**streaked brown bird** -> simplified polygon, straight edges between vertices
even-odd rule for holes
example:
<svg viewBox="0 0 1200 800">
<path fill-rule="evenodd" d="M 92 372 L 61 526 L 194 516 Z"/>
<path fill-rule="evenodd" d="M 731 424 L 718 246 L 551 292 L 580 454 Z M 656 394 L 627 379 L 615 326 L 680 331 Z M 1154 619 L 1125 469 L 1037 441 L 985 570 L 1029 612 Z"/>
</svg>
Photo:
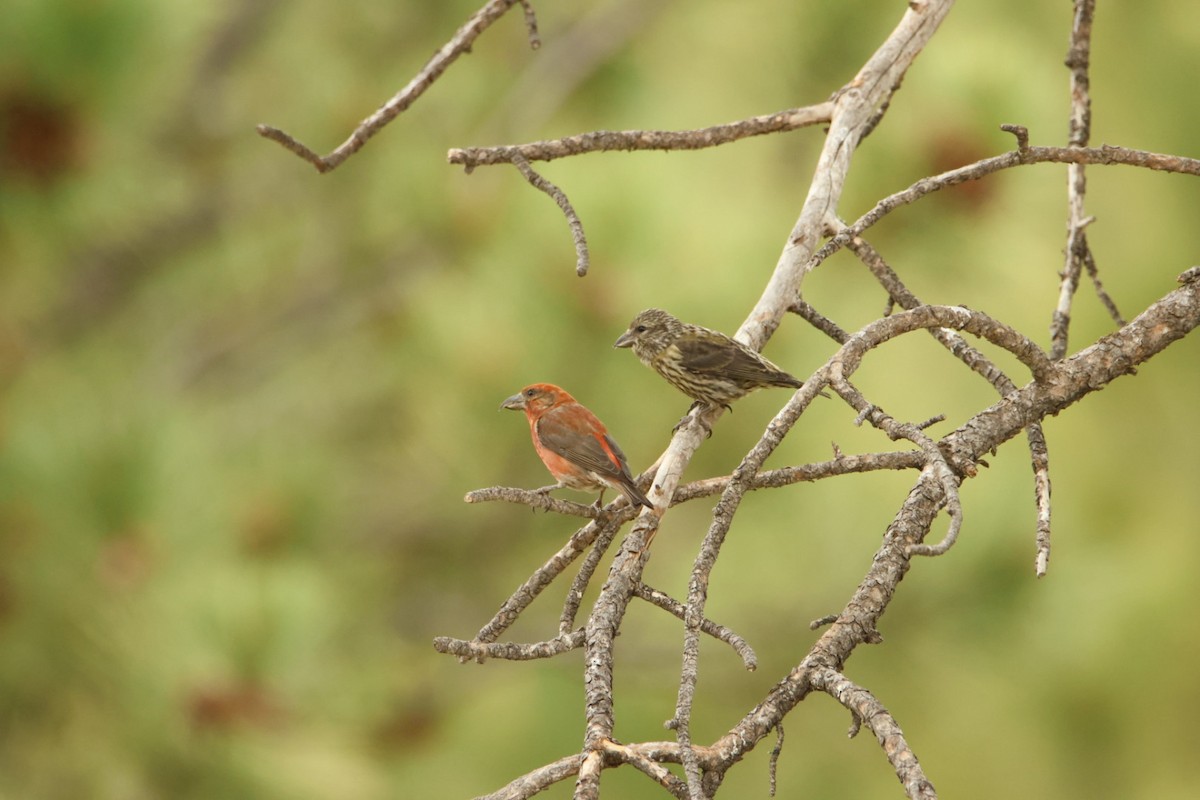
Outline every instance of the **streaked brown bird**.
<svg viewBox="0 0 1200 800">
<path fill-rule="evenodd" d="M 650 308 L 641 312 L 632 320 L 627 331 L 616 340 L 614 348 L 631 348 L 640 361 L 651 368 L 680 391 L 702 404 L 729 408 L 732 402 L 757 389 L 770 386 L 800 388 L 803 382 L 789 374 L 752 349 L 720 332 L 683 322 L 662 309 Z"/>
<path fill-rule="evenodd" d="M 651 508 L 652 504 L 633 481 L 625 456 L 599 419 L 563 389 L 553 384 L 540 383 L 528 386 L 504 401 L 501 408 L 523 410 L 528 421 L 535 450 L 557 483 L 533 491 L 544 493 L 563 487 L 601 492 L 595 506 L 600 507 L 606 486 L 622 492 L 635 507 L 639 505 Z"/>
</svg>

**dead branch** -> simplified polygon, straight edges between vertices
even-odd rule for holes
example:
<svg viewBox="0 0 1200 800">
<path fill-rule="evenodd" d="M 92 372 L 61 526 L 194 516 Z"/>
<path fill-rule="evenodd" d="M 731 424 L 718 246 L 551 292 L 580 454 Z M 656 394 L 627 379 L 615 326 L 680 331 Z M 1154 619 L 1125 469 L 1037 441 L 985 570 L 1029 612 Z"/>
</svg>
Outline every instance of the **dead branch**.
<svg viewBox="0 0 1200 800">
<path fill-rule="evenodd" d="M 1126 165 L 1160 171 L 1200 176 L 1200 160 L 1176 155 L 1165 154 L 1107 145 L 1098 148 L 1052 147 L 1027 147 L 975 162 L 916 182 L 907 188 L 878 201 L 874 207 L 849 226 L 843 228 L 813 255 L 807 269 L 814 268 L 894 210 L 939 190 L 984 177 L 1002 170 L 1029 164 L 1048 163 L 1111 165 Z"/>
<path fill-rule="evenodd" d="M 586 239 L 581 221 L 567 197 L 558 186 L 547 180 L 533 169 L 525 158 L 518 153 L 513 153 L 511 157 L 512 162 L 531 185 L 550 196 L 562 210 L 570 227 L 577 256 L 576 274 L 580 277 L 586 276 L 590 261 Z"/>
<path fill-rule="evenodd" d="M 321 173 L 332 171 L 359 150 L 374 136 L 400 114 L 406 110 L 431 86 L 459 56 L 470 51 L 472 43 L 519 0 L 490 0 L 476 12 L 428 62 L 408 84 L 375 112 L 361 122 L 348 139 L 327 155 L 322 156 L 284 131 L 268 125 L 257 125 L 259 135 L 276 142 L 311 164 Z M 531 47 L 537 48 L 539 41 L 535 23 L 530 26 Z M 531 18 L 531 9 L 525 5 L 527 25 Z"/>
<path fill-rule="evenodd" d="M 743 638 L 724 626 L 718 625 L 707 619 L 702 619 L 700 627 L 702 632 L 730 645 L 741 658 L 746 669 L 751 672 L 757 669 L 757 658 L 753 650 Z M 686 607 L 669 596 L 640 582 L 635 588 L 635 595 L 683 620 L 686 615 Z"/>
<path fill-rule="evenodd" d="M 916 756 L 908 744 L 902 730 L 894 718 L 880 702 L 867 690 L 851 681 L 834 668 L 815 668 L 810 676 L 810 688 L 825 692 L 851 711 L 854 721 L 850 736 L 857 734 L 858 724 L 865 724 L 875 735 L 910 798 L 935 798 L 936 793 L 932 784 L 925 775 Z"/>
<path fill-rule="evenodd" d="M 471 660 L 481 663 L 490 658 L 509 660 L 529 660 L 553 657 L 582 646 L 584 638 L 581 630 L 545 641 L 530 643 L 468 641 L 445 637 L 435 637 L 434 648 L 439 652 L 457 656 L 462 661 Z"/>
<path fill-rule="evenodd" d="M 1039 577 L 1044 576 L 1048 563 L 1050 528 L 1050 486 L 1048 448 L 1040 422 L 1029 426 L 1026 432 L 1034 475 L 1036 514 L 1036 541 L 1035 574 Z M 1016 389 L 1016 385 L 986 357 L 957 334 L 944 328 L 929 329 L 932 337 L 963 363 L 985 379 L 1003 396 Z M 850 239 L 848 246 L 870 270 L 887 292 L 890 300 L 906 310 L 915 308 L 922 303 L 906 286 L 878 252 L 860 235 Z"/>
<path fill-rule="evenodd" d="M 512 162 L 515 155 L 530 161 L 544 161 L 596 152 L 659 150 L 668 151 L 705 149 L 751 137 L 794 130 L 829 122 L 832 106 L 831 101 L 813 105 L 790 109 L 701 129 L 677 131 L 652 130 L 596 131 L 558 139 L 503 146 L 455 148 L 448 151 L 448 162 L 465 166 L 468 172 L 477 167 Z"/>
<path fill-rule="evenodd" d="M 1061 276 L 1059 298 L 1051 323 L 1051 358 L 1063 358 L 1067 351 L 1071 307 L 1085 263 L 1093 258 L 1087 241 L 1085 229 L 1092 220 L 1085 214 L 1086 177 L 1084 164 L 1073 163 L 1068 166 L 1068 206 L 1066 260 Z M 1094 0 L 1076 0 L 1070 47 L 1065 63 L 1071 71 L 1071 111 L 1068 142 L 1070 147 L 1085 147 L 1089 141 L 1091 115 L 1088 72 L 1090 59 L 1091 28 L 1094 11 Z"/>
</svg>

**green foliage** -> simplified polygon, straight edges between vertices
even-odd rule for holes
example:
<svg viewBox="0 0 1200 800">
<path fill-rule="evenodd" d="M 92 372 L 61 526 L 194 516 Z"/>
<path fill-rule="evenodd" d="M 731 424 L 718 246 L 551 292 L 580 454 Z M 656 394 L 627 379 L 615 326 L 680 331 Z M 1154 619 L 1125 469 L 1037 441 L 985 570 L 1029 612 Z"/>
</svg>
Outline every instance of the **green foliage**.
<svg viewBox="0 0 1200 800">
<path fill-rule="evenodd" d="M 518 120 L 527 98 L 509 90 L 541 54 L 528 51 L 518 12 L 503 20 L 430 93 L 340 169 L 325 177 L 252 132 L 267 121 L 326 151 L 400 87 L 474 8 L 466 2 L 349 9 L 313 2 L 266 7 L 229 52 L 211 49 L 237 8 L 122 2 L 13 3 L 0 38 L 0 524 L 0 798 L 467 798 L 580 747 L 579 655 L 533 664 L 460 665 L 430 648 L 433 635 L 469 636 L 573 528 L 571 521 L 460 500 L 472 487 L 545 483 L 522 421 L 496 406 L 524 383 L 559 382 L 606 420 L 638 471 L 659 455 L 687 401 L 612 343 L 636 310 L 658 304 L 691 321 L 732 332 L 762 289 L 804 196 L 819 134 L 814 129 L 690 154 L 606 154 L 554 162 L 543 171 L 570 194 L 591 237 L 592 274 L 577 279 L 569 234 L 555 206 L 506 167 L 465 174 L 444 164 L 447 147 L 485 143 L 494 114 Z M 1195 490 L 1197 343 L 1191 339 L 1049 424 L 1056 540 L 1049 578 L 1032 579 L 1034 513 L 1027 454 L 1013 441 L 964 492 L 966 530 L 949 557 L 916 565 L 884 621 L 885 644 L 856 655 L 850 672 L 889 703 L 945 797 L 1183 797 L 1199 780 L 1184 708 L 1194 707 L 1200 634 L 1190 622 L 1200 496 Z M 713 1 L 666 8 L 523 140 L 606 127 L 692 128 L 818 101 L 849 79 L 901 10 L 860 1 L 802 8 L 768 1 L 760 13 Z M 748 637 L 763 663 L 748 675 L 729 651 L 705 642 L 695 736 L 724 732 L 808 647 L 808 621 L 841 607 L 910 483 L 889 474 L 794 487 L 748 499 L 711 586 L 710 615 Z M 1028 124 L 1035 143 L 1061 143 L 1066 132 L 1068 3 L 958 6 L 856 158 L 845 217 L 920 177 L 1013 146 L 999 123 Z M 996 176 L 899 211 L 871 236 L 925 300 L 970 304 L 1045 340 L 1062 259 L 1064 168 L 1045 166 Z M 1199 52 L 1185 1 L 1100 7 L 1094 40 L 1095 140 L 1192 155 L 1200 105 L 1187 102 Z M 1090 233 L 1106 286 L 1129 315 L 1171 288 L 1176 274 L 1197 261 L 1196 181 L 1115 168 L 1089 170 Z M 781 796 L 899 796 L 895 780 L 869 735 L 844 741 L 845 713 L 815 696 L 791 720 L 779 775 Z M 620 642 L 618 728 L 628 740 L 667 737 L 682 631 L 661 612 L 636 605 Z M 991 400 L 982 385 L 950 368 L 931 383 L 912 367 L 945 363 L 933 342 L 911 338 L 869 357 L 860 384 L 899 418 L 948 414 L 947 429 Z M 848 452 L 889 446 L 832 400 L 816 407 L 767 466 L 824 460 L 832 439 Z M 806 283 L 809 301 L 850 329 L 878 316 L 884 299 L 851 258 L 835 257 Z M 722 420 L 686 477 L 725 474 L 753 443 L 782 394 L 759 393 Z M 668 517 L 646 577 L 660 589 L 682 596 L 706 505 Z M 768 357 L 803 378 L 833 347 L 794 319 L 769 342 Z M 533 641 L 554 630 L 563 588 L 553 587 L 511 635 Z M 728 777 L 729 796 L 765 796 L 765 748 Z M 1112 328 L 1086 287 L 1076 307 L 1074 347 Z M 547 47 L 577 19 L 563 9 L 539 9 Z M 611 776 L 620 797 L 660 797 L 640 775 Z M 48 123 L 30 151 L 13 149 L 31 122 Z"/>
</svg>

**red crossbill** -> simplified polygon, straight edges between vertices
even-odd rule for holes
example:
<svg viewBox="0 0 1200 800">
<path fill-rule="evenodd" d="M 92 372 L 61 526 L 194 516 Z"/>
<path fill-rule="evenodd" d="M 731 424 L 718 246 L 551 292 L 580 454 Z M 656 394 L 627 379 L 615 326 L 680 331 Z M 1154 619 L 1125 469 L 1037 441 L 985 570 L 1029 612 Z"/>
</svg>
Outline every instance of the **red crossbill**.
<svg viewBox="0 0 1200 800">
<path fill-rule="evenodd" d="M 504 401 L 501 408 L 525 411 L 535 450 L 557 483 L 534 491 L 542 493 L 565 487 L 583 490 L 600 490 L 600 497 L 595 503 L 600 506 L 606 486 L 622 491 L 632 504 L 652 508 L 651 503 L 633 481 L 624 454 L 598 418 L 563 389 L 551 384 L 541 383 L 528 386 Z"/>
<path fill-rule="evenodd" d="M 632 320 L 627 331 L 616 340 L 614 347 L 631 348 L 640 361 L 654 370 L 677 389 L 700 403 L 728 408 L 732 402 L 757 389 L 770 386 L 800 388 L 803 382 L 785 372 L 754 350 L 722 333 L 699 326 L 682 322 L 662 309 L 650 308 L 641 312 Z"/>
</svg>

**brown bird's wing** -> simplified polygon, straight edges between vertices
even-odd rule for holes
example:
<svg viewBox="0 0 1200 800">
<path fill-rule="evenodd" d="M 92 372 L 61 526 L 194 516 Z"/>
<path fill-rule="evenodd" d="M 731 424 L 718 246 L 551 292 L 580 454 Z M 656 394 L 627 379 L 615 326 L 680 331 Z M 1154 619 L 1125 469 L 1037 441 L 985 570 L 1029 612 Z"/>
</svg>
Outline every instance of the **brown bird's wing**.
<svg viewBox="0 0 1200 800">
<path fill-rule="evenodd" d="M 767 383 L 779 381 L 800 386 L 800 381 L 774 366 L 769 361 L 733 340 L 714 333 L 704 335 L 685 335 L 678 338 L 674 343 L 679 350 L 683 369 L 703 374 L 715 374 L 735 380 L 753 383 Z"/>
<path fill-rule="evenodd" d="M 553 409 L 541 417 L 537 424 L 537 433 L 544 447 L 583 469 L 616 478 L 620 477 L 628 472 L 625 456 L 614 440 L 600 429 L 589 425 L 587 430 L 579 430 L 577 426 L 568 426 L 558 419 Z M 613 456 L 606 450 L 604 445 L 608 446 Z M 618 459 L 615 464 L 612 456 Z"/>
</svg>

